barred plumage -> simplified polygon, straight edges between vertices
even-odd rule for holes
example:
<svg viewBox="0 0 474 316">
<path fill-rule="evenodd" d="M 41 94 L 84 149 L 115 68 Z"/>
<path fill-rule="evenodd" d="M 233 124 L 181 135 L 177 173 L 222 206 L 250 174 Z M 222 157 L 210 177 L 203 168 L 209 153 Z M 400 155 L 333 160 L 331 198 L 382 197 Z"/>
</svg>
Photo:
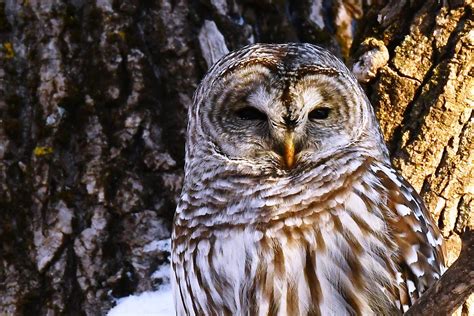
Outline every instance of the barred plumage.
<svg viewBox="0 0 474 316">
<path fill-rule="evenodd" d="M 416 192 L 392 168 L 370 104 L 354 78 L 343 64 L 324 49 L 308 44 L 257 44 L 229 54 L 214 65 L 197 90 L 189 116 L 186 151 L 185 177 L 182 195 L 176 213 L 173 233 L 172 260 L 177 315 L 290 315 L 401 314 L 441 275 L 443 268 L 443 240 L 437 228 Z"/>
</svg>

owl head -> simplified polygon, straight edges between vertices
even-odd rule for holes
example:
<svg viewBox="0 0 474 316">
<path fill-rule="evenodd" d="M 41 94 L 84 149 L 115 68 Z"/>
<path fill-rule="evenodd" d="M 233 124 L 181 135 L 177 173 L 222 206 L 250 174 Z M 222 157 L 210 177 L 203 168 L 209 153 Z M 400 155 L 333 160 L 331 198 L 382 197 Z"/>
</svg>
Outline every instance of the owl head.
<svg viewBox="0 0 474 316">
<path fill-rule="evenodd" d="M 213 65 L 197 89 L 189 115 L 187 138 L 187 163 L 205 160 L 215 166 L 238 167 L 239 172 L 255 174 L 268 173 L 282 175 L 313 166 L 342 152 L 355 151 L 380 159 L 387 159 L 387 151 L 382 139 L 371 105 L 357 81 L 343 63 L 325 49 L 309 44 L 254 44 L 230 53 Z"/>
</svg>

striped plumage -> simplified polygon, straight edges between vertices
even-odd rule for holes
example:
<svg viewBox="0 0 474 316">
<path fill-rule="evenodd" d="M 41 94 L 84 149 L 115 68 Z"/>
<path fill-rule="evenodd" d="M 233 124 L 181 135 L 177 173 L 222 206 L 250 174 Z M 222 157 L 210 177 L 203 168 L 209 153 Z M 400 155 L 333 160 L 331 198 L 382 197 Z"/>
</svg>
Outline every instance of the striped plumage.
<svg viewBox="0 0 474 316">
<path fill-rule="evenodd" d="M 400 314 L 439 277 L 443 269 L 443 240 L 417 193 L 392 168 L 371 107 L 359 85 L 344 65 L 325 50 L 309 44 L 257 44 L 229 54 L 214 65 L 197 90 L 193 105 L 189 112 L 184 186 L 176 214 L 173 234 L 172 257 L 176 309 L 178 315 L 289 315 Z"/>
</svg>

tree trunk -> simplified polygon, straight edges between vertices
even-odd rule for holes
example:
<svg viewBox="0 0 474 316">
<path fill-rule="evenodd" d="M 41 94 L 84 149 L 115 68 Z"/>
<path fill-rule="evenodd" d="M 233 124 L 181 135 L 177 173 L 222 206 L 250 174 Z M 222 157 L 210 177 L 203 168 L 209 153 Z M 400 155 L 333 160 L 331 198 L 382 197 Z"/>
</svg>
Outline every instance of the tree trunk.
<svg viewBox="0 0 474 316">
<path fill-rule="evenodd" d="M 473 4 L 467 1 L 401 0 L 302 1 L 188 0 L 0 0 L 0 314 L 26 315 L 65 314 L 95 315 L 107 313 L 116 298 L 156 288 L 163 280 L 152 277 L 153 272 L 168 260 L 171 223 L 183 176 L 184 138 L 186 115 L 194 90 L 211 63 L 226 52 L 254 42 L 310 42 L 325 46 L 346 61 L 363 84 L 375 108 L 395 165 L 420 193 L 438 222 L 447 241 L 449 263 L 454 262 L 460 250 L 460 236 L 468 226 L 473 228 L 473 133 L 472 129 L 473 79 L 472 69 L 474 39 L 472 14 Z M 474 308 L 464 304 L 463 313 L 473 312 Z"/>
</svg>

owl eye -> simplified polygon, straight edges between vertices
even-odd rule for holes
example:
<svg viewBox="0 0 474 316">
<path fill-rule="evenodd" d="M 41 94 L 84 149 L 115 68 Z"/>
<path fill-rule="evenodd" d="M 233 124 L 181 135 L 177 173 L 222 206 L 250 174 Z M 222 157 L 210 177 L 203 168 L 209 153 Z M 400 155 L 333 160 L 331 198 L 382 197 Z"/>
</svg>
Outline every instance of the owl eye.
<svg viewBox="0 0 474 316">
<path fill-rule="evenodd" d="M 320 107 L 322 108 L 317 108 L 313 110 L 309 113 L 308 118 L 311 120 L 322 120 L 328 118 L 331 109 L 326 107 Z"/>
<path fill-rule="evenodd" d="M 266 121 L 267 119 L 267 115 L 253 107 L 244 107 L 240 109 L 235 112 L 236 116 L 243 120 L 251 120 Z"/>
</svg>

